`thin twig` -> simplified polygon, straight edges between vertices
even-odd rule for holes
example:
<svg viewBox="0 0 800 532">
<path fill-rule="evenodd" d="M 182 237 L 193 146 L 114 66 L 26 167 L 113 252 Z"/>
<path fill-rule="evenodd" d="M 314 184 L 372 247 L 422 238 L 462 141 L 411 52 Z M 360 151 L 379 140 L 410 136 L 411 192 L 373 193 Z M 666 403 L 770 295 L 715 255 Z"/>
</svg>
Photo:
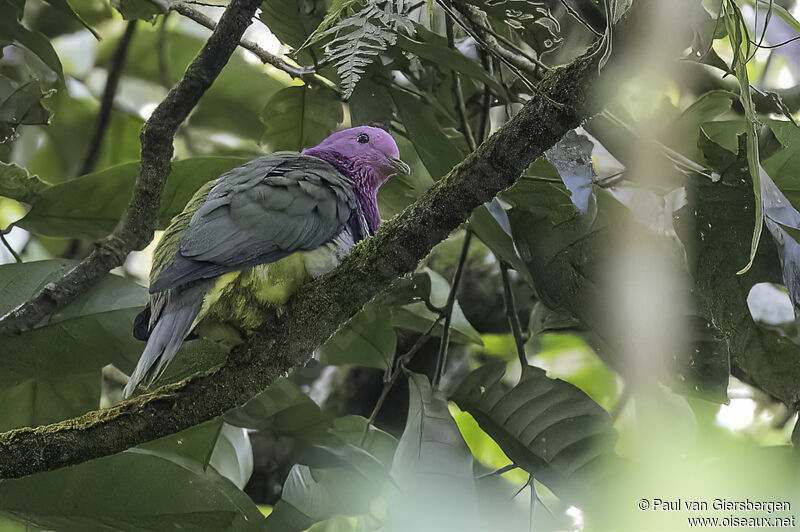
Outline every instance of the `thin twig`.
<svg viewBox="0 0 800 532">
<path fill-rule="evenodd" d="M 96 166 L 100 155 L 104 137 L 111 121 L 114 100 L 126 61 L 129 47 L 136 29 L 137 20 L 131 20 L 127 24 L 124 32 L 115 49 L 108 68 L 106 81 L 97 118 L 96 125 L 88 150 L 78 175 L 83 175 L 92 172 Z"/>
<path fill-rule="evenodd" d="M 487 137 L 490 131 L 491 125 L 490 115 L 492 99 L 491 89 L 488 83 L 485 83 L 482 99 L 482 104 L 481 119 L 479 129 L 479 142 L 483 142 Z M 490 76 L 494 74 L 493 61 L 492 56 L 487 53 L 482 54 L 482 61 L 485 69 Z"/>
<path fill-rule="evenodd" d="M 241 39 L 239 45 L 254 54 L 259 60 L 276 68 L 286 73 L 294 78 L 303 80 L 308 83 L 315 82 L 323 84 L 331 88 L 335 88 L 334 84 L 325 78 L 316 74 L 313 68 L 301 67 L 295 66 L 289 63 L 284 59 L 276 55 L 269 52 L 253 41 L 246 39 Z M 170 9 L 175 11 L 184 16 L 213 31 L 216 26 L 216 22 L 212 19 L 185 2 L 175 2 L 170 5 Z"/>
<path fill-rule="evenodd" d="M 523 369 L 528 365 L 524 344 L 525 344 L 522 334 L 521 327 L 516 309 L 513 293 L 511 289 L 509 274 L 507 265 L 501 261 L 500 266 L 503 289 L 503 298 L 507 319 L 513 334 L 519 360 Z"/>
<path fill-rule="evenodd" d="M 364 443 L 369 427 L 373 425 L 391 389 L 394 385 L 402 372 L 405 370 L 405 366 L 409 363 L 430 338 L 433 330 L 439 323 L 444 316 L 440 314 L 438 318 L 432 323 L 428 330 L 424 334 L 420 335 L 412 346 L 406 353 L 397 358 L 392 368 L 387 373 L 389 378 L 385 378 L 384 386 L 367 422 L 361 437 L 360 446 Z"/>
<path fill-rule="evenodd" d="M 460 119 L 462 132 L 467 142 L 470 151 L 474 151 L 477 147 L 475 139 L 469 120 L 464 99 L 460 75 L 456 70 L 452 70 L 453 82 L 453 91 L 456 104 L 456 108 Z M 448 17 L 446 20 L 446 34 L 449 47 L 455 49 L 455 43 L 452 18 Z"/>
<path fill-rule="evenodd" d="M 461 278 L 466 265 L 467 256 L 472 237 L 472 232 L 467 230 L 464 240 L 460 257 L 452 282 L 444 310 L 444 321 L 442 335 L 441 335 L 436 367 L 433 384 L 434 389 L 438 388 L 440 382 L 446 365 L 448 352 L 450 332 L 453 310 Z"/>
<path fill-rule="evenodd" d="M 158 57 L 159 80 L 162 86 L 167 87 L 171 85 L 169 73 L 169 66 L 167 48 L 167 38 L 168 34 L 167 29 L 167 21 L 171 12 L 167 12 L 163 17 L 159 29 L 157 45 Z"/>
<path fill-rule="evenodd" d="M 596 29 L 576 10 L 571 6 L 570 6 L 566 0 L 560 0 L 562 5 L 569 14 L 584 26 L 591 32 L 598 36 L 602 37 L 604 34 Z"/>
<path fill-rule="evenodd" d="M 10 253 L 18 264 L 23 262 L 20 256 L 13 248 L 4 236 L 9 233 L 13 226 L 9 226 L 6 230 L 0 230 L 0 240 Z"/>
</svg>

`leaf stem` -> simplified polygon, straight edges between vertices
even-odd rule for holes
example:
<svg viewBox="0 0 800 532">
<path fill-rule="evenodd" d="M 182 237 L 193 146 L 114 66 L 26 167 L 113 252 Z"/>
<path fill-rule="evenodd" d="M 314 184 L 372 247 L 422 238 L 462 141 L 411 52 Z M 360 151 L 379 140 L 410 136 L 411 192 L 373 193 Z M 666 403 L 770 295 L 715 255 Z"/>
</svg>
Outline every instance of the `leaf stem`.
<svg viewBox="0 0 800 532">
<path fill-rule="evenodd" d="M 508 267 L 505 263 L 500 262 L 500 266 L 503 289 L 503 299 L 507 318 L 514 337 L 517 352 L 520 363 L 523 370 L 527 365 L 527 358 L 524 345 L 524 341 L 514 299 L 513 293 L 511 289 Z"/>
<path fill-rule="evenodd" d="M 96 125 L 89 147 L 78 175 L 88 174 L 94 170 L 100 155 L 104 138 L 111 121 L 114 100 L 127 58 L 129 48 L 136 29 L 137 20 L 133 20 L 127 23 L 124 32 L 115 49 L 108 69 L 106 81 L 97 118 Z"/>
<path fill-rule="evenodd" d="M 453 278 L 448 297 L 444 310 L 444 320 L 443 329 L 438 352 L 436 369 L 434 375 L 433 388 L 438 389 L 444 369 L 446 366 L 450 335 L 450 327 L 452 319 L 452 315 L 458 289 L 463 272 L 465 268 L 468 252 L 472 237 L 472 232 L 467 230 L 464 240 L 461 253 L 457 267 Z"/>
</svg>

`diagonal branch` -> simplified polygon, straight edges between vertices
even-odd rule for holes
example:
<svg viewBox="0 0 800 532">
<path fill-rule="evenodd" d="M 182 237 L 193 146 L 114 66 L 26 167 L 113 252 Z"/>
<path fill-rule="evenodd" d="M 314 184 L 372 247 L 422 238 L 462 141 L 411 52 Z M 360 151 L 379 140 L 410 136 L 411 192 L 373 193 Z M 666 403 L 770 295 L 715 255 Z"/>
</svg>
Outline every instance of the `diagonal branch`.
<svg viewBox="0 0 800 532">
<path fill-rule="evenodd" d="M 218 416 L 243 403 L 268 386 L 276 377 L 305 362 L 316 348 L 373 297 L 388 287 L 396 278 L 411 272 L 433 247 L 459 226 L 475 209 L 515 182 L 525 168 L 569 131 L 598 110 L 598 101 L 589 99 L 598 81 L 597 55 L 590 52 L 564 67 L 548 72 L 540 84 L 541 94 L 533 95 L 516 116 L 399 215 L 384 224 L 377 235 L 358 244 L 336 270 L 301 287 L 280 316 L 274 316 L 232 351 L 225 366 L 163 387 L 150 394 L 138 397 L 108 410 L 92 412 L 78 418 L 43 427 L 14 430 L 0 435 L 0 478 L 16 478 L 113 454 L 138 444 L 174 433 Z M 641 0 L 635 4 L 638 12 L 655 0 Z M 615 57 L 624 46 L 624 39 L 615 40 Z"/>
<path fill-rule="evenodd" d="M 262 63 L 270 65 L 286 73 L 293 78 L 300 79 L 308 83 L 315 81 L 335 89 L 335 86 L 328 80 L 316 74 L 313 68 L 295 66 L 286 61 L 285 59 L 269 52 L 253 41 L 246 39 L 241 39 L 239 45 L 254 54 Z M 170 4 L 170 10 L 173 10 L 212 31 L 216 28 L 216 22 L 212 19 L 190 5 L 184 2 L 175 2 Z"/>
<path fill-rule="evenodd" d="M 173 154 L 173 141 L 176 131 L 227 63 L 260 4 L 260 0 L 232 0 L 222 16 L 216 28 L 196 58 L 192 61 L 183 77 L 169 92 L 144 125 L 141 135 L 141 160 L 139 174 L 132 199 L 119 224 L 109 236 L 97 242 L 90 255 L 56 282 L 50 283 L 34 298 L 11 311 L 0 319 L 0 334 L 32 328 L 58 308 L 73 300 L 110 270 L 122 264 L 130 251 L 143 249 L 152 240 L 164 185 L 171 168 L 171 158 Z"/>
</svg>

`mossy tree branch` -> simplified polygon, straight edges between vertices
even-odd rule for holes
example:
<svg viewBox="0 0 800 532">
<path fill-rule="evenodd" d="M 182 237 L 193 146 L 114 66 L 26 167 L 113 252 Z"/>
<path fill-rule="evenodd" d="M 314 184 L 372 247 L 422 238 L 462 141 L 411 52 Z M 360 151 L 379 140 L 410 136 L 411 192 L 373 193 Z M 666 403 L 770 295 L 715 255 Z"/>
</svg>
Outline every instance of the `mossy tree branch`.
<svg viewBox="0 0 800 532">
<path fill-rule="evenodd" d="M 250 334 L 245 342 L 232 351 L 225 366 L 164 387 L 111 408 L 52 425 L 14 430 L 0 435 L 0 478 L 16 478 L 116 453 L 135 445 L 173 433 L 213 418 L 241 404 L 268 386 L 275 378 L 306 361 L 316 347 L 322 344 L 339 326 L 397 278 L 412 271 L 423 258 L 465 220 L 474 209 L 514 183 L 527 166 L 583 120 L 598 110 L 599 101 L 589 98 L 598 82 L 598 54 L 587 53 L 565 66 L 549 72 L 539 85 L 540 91 L 528 101 L 518 114 L 399 215 L 385 223 L 377 235 L 358 244 L 335 271 L 303 286 L 288 303 L 286 311 Z M 648 0 L 635 3 L 637 12 L 645 11 Z"/>
<path fill-rule="evenodd" d="M 227 63 L 260 4 L 260 0 L 232 0 L 206 43 L 187 69 L 183 77 L 169 92 L 144 125 L 141 134 L 141 160 L 139 173 L 131 202 L 115 230 L 107 237 L 97 242 L 90 255 L 57 281 L 49 284 L 33 298 L 11 311 L 0 319 L 0 334 L 32 328 L 58 308 L 73 300 L 84 292 L 110 270 L 122 264 L 129 252 L 142 249 L 152 240 L 157 221 L 163 188 L 170 171 L 173 152 L 173 140 L 177 130 Z"/>
</svg>

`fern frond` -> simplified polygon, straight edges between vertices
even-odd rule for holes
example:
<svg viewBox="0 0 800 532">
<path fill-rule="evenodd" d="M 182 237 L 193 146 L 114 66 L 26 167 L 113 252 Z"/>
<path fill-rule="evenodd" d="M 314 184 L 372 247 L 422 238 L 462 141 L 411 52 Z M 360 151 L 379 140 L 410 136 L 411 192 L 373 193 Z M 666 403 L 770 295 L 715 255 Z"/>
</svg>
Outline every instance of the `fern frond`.
<svg viewBox="0 0 800 532">
<path fill-rule="evenodd" d="M 341 81 L 341 87 L 344 99 L 349 98 L 358 82 L 368 66 L 383 52 L 396 43 L 398 31 L 413 34 L 414 30 L 413 25 L 403 14 L 403 0 L 396 2 L 385 2 L 382 7 L 376 2 L 372 1 L 360 10 L 330 26 L 319 31 L 315 38 L 315 42 L 328 37 L 335 37 L 328 43 L 326 59 L 334 64 Z"/>
<path fill-rule="evenodd" d="M 353 15 L 357 8 L 362 8 L 366 4 L 367 0 L 333 0 L 327 11 L 325 16 L 318 26 L 308 37 L 298 50 L 298 51 L 317 43 L 324 38 L 327 30 L 344 18 Z"/>
</svg>

